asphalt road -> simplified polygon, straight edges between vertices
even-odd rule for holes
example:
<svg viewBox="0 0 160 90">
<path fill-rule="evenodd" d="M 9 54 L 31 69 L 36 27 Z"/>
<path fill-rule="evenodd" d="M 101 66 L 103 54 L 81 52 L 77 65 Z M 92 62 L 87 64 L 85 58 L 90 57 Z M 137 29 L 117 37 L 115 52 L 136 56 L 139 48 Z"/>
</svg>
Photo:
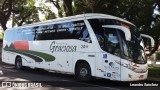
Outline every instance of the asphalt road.
<svg viewBox="0 0 160 90">
<path fill-rule="evenodd" d="M 11 88 L 13 89 L 6 87 L 1 87 L 0 90 L 2 89 L 5 90 L 18 90 L 22 89 L 26 90 L 30 89 L 31 90 L 91 90 L 126 90 L 130 89 L 131 90 L 152 90 L 150 89 L 158 90 L 160 89 L 160 85 L 157 87 L 136 87 L 130 86 L 130 84 L 135 83 L 143 83 L 141 84 L 148 83 L 156 83 L 158 82 L 148 81 L 149 80 L 134 82 L 125 82 L 113 81 L 101 79 L 93 79 L 92 81 L 88 82 L 83 82 L 77 81 L 74 77 L 74 75 L 65 74 L 61 73 L 56 73 L 56 72 L 39 69 L 34 69 L 26 68 L 22 70 L 16 70 L 13 65 L 4 64 L 0 63 L 0 70 L 4 71 L 3 72 L 3 75 L 0 76 L 0 84 L 5 81 L 13 81 L 16 83 L 31 83 L 29 82 L 36 83 L 41 83 L 41 86 L 43 87 L 22 87 L 24 88 L 17 87 Z"/>
</svg>

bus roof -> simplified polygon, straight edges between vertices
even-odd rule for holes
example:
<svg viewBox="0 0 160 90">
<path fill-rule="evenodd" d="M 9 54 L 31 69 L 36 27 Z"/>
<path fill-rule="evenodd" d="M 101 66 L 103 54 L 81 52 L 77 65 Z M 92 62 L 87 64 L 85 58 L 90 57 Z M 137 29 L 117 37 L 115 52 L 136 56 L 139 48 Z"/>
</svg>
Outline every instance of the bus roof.
<svg viewBox="0 0 160 90">
<path fill-rule="evenodd" d="M 87 14 L 83 14 L 72 16 L 60 18 L 53 19 L 42 22 L 41 22 L 30 24 L 25 25 L 18 27 L 6 29 L 8 30 L 19 29 L 24 28 L 37 26 L 41 25 L 45 25 L 50 24 L 63 22 L 70 21 L 82 20 L 87 19 L 99 18 L 114 19 L 125 22 L 132 25 L 135 25 L 130 22 L 126 20 L 122 19 L 121 18 L 110 15 L 105 14 L 93 13 L 89 13 Z"/>
</svg>

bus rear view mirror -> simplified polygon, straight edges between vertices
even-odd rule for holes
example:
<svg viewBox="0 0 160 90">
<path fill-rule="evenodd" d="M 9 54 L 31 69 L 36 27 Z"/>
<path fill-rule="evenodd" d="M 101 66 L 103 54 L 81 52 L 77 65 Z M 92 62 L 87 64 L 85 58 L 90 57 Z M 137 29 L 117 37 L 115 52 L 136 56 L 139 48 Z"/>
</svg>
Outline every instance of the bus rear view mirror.
<svg viewBox="0 0 160 90">
<path fill-rule="evenodd" d="M 131 41 L 131 33 L 129 29 L 125 27 L 116 25 L 104 25 L 101 27 L 108 28 L 112 28 L 123 31 L 125 35 L 125 37 L 127 41 Z"/>
<path fill-rule="evenodd" d="M 153 48 L 155 43 L 154 39 L 150 36 L 145 34 L 141 34 L 141 38 L 142 37 L 150 39 L 151 43 L 151 47 Z"/>
</svg>

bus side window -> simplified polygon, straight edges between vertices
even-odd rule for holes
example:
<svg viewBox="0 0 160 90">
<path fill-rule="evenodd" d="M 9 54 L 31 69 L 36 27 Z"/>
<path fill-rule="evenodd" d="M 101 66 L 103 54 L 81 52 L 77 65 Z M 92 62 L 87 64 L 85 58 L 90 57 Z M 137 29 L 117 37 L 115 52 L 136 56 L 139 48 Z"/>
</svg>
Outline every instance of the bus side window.
<svg viewBox="0 0 160 90">
<path fill-rule="evenodd" d="M 68 22 L 55 24 L 52 24 L 40 26 L 33 28 L 34 30 L 31 31 L 35 31 L 37 32 L 32 32 L 32 36 L 33 34 L 35 38 L 37 40 L 53 40 L 68 39 L 74 39 L 81 40 L 85 42 L 91 43 L 92 42 L 87 28 L 84 22 L 85 21 L 72 21 Z M 29 35 L 31 36 L 31 34 Z M 31 38 L 33 37 L 29 37 Z"/>
<path fill-rule="evenodd" d="M 55 30 L 55 25 L 52 24 L 50 25 L 39 26 L 38 31 L 36 33 L 36 40 L 54 40 L 55 38 L 56 28 Z"/>
<path fill-rule="evenodd" d="M 9 42 L 13 42 L 15 38 L 16 33 L 13 29 L 12 31 L 6 31 L 5 33 L 4 40 L 8 41 Z M 11 37 L 13 38 L 10 38 Z"/>
<path fill-rule="evenodd" d="M 75 21 L 71 23 L 75 25 L 81 24 L 83 25 L 75 26 L 71 26 L 69 30 L 71 34 L 72 39 L 76 39 L 86 42 L 91 43 L 92 42 L 87 28 L 84 22 L 85 21 Z"/>
</svg>

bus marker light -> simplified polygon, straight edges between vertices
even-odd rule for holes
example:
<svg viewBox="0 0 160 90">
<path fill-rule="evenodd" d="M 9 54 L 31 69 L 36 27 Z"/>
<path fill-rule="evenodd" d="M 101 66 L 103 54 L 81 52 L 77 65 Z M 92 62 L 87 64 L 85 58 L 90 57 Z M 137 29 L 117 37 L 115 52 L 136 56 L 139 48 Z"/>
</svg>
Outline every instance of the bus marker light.
<svg viewBox="0 0 160 90">
<path fill-rule="evenodd" d="M 144 78 L 144 75 L 140 75 L 139 78 Z"/>
</svg>

